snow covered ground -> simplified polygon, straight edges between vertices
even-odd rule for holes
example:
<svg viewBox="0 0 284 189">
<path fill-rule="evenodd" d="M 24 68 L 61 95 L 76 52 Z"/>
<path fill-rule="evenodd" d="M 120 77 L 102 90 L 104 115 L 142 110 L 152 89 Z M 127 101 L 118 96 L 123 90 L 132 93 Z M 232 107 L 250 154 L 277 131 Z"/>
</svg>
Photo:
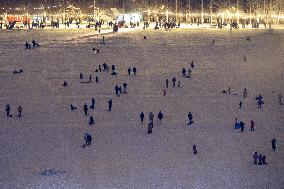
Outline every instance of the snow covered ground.
<svg viewBox="0 0 284 189">
<path fill-rule="evenodd" d="M 106 45 L 99 44 L 102 37 L 95 34 L 94 30 L 80 29 L 67 30 L 26 30 L 0 31 L 0 106 L 2 112 L 0 116 L 0 189 L 47 188 L 75 188 L 127 188 L 131 189 L 150 188 L 172 189 L 177 188 L 250 188 L 279 189 L 284 187 L 284 107 L 278 104 L 278 93 L 284 94 L 284 30 L 244 30 L 234 31 L 214 29 L 178 29 L 170 31 L 136 30 L 106 35 Z M 163 124 L 157 125 L 156 119 L 152 135 L 147 134 L 148 115 L 151 110 L 156 116 L 161 109 L 164 114 Z M 96 109 L 88 114 L 93 115 L 96 123 L 91 128 L 88 124 L 88 116 L 83 115 L 83 106 L 85 102 L 90 105 L 92 96 L 96 99 Z M 110 65 L 115 64 L 119 75 L 114 76 L 104 73 L 95 73 L 95 69 L 104 62 Z M 181 88 L 169 88 L 164 98 L 163 93 L 166 77 L 170 80 L 175 76 L 181 83 Z M 254 166 L 252 157 L 255 151 L 267 156 L 268 165 Z M 79 80 L 80 71 L 87 77 L 91 74 L 99 76 L 99 83 L 82 84 Z M 115 97 L 114 88 L 116 84 L 122 85 L 125 81 L 128 85 L 128 93 L 119 97 Z M 181 77 L 182 66 L 188 69 L 192 59 L 196 65 L 190 79 Z M 28 51 L 24 50 L 24 43 L 33 39 L 40 43 L 42 47 Z M 93 137 L 92 145 L 82 149 L 84 132 L 89 132 Z M 244 134 L 234 128 L 234 122 L 236 117 L 246 123 Z M 265 104 L 262 109 L 258 109 L 254 98 L 259 94 L 263 95 Z M 53 169 L 65 172 L 51 176 L 40 175 L 46 169 Z M 11 106 L 13 117 L 7 118 L 4 111 L 7 103 Z M 190 110 L 193 114 L 194 122 L 192 126 L 187 126 L 187 115 Z M 138 70 L 137 76 L 128 76 L 127 69 L 135 66 Z M 113 112 L 107 112 L 107 100 L 113 98 Z M 272 138 L 276 138 L 278 145 L 276 152 L 272 152 L 271 143 Z M 23 107 L 23 118 L 16 117 L 18 104 Z M 146 116 L 146 123 L 141 124 L 138 116 L 142 110 Z M 255 132 L 249 131 L 249 120 L 255 120 Z M 235 95 L 222 94 L 221 91 L 230 87 Z M 242 92 L 245 87 L 248 91 L 248 99 L 242 99 Z M 197 145 L 198 154 L 194 155 L 192 149 L 193 144 Z M 24 73 L 15 75 L 12 72 L 23 68 Z M 70 103 L 78 107 L 77 111 L 70 111 Z M 101 51 L 97 55 L 91 50 L 97 46 Z M 238 103 L 243 100 L 243 109 L 238 109 Z M 68 81 L 68 88 L 62 86 L 64 80 Z M 248 61 L 242 61 L 245 54 Z M 215 46 L 210 42 L 215 39 Z M 246 41 L 248 35 L 252 40 Z M 142 39 L 145 34 L 148 40 Z"/>
</svg>

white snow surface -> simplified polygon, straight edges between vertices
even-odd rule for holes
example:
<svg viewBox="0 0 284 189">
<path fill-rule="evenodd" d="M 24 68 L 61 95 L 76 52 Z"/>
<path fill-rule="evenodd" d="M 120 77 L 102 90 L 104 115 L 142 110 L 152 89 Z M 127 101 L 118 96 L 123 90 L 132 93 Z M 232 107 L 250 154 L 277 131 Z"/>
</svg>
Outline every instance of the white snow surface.
<svg viewBox="0 0 284 189">
<path fill-rule="evenodd" d="M 84 189 L 127 188 L 131 189 L 218 188 L 248 188 L 279 189 L 284 187 L 284 106 L 279 105 L 278 98 L 280 92 L 284 97 L 284 30 L 241 30 L 235 31 L 212 29 L 177 29 L 169 31 L 148 29 L 106 35 L 106 45 L 98 44 L 103 37 L 88 29 L 76 29 L 60 30 L 28 30 L 0 31 L 0 105 L 1 109 L 0 122 L 0 189 L 49 189 L 58 188 L 75 189 L 80 188 Z M 155 117 L 153 134 L 147 134 L 148 114 L 152 111 L 156 116 L 160 110 L 165 114 L 162 123 L 158 125 Z M 96 99 L 95 111 L 89 111 L 89 115 L 93 115 L 96 123 L 91 128 L 88 124 L 89 116 L 83 116 L 83 103 L 90 105 L 92 96 Z M 95 69 L 104 62 L 110 65 L 115 64 L 119 75 L 114 76 L 104 73 L 95 73 Z M 174 75 L 181 83 L 181 88 L 169 88 L 164 98 L 163 93 L 166 77 L 171 81 Z M 255 151 L 267 156 L 268 165 L 254 165 L 252 157 Z M 81 71 L 87 80 L 89 74 L 99 77 L 99 83 L 81 84 L 78 79 Z M 125 81 L 128 85 L 128 93 L 119 97 L 115 96 L 114 88 L 116 84 L 122 85 Z M 181 72 L 182 67 L 188 69 L 192 60 L 196 66 L 193 70 L 191 79 L 183 78 Z M 40 43 L 41 47 L 29 51 L 24 49 L 24 43 L 33 39 Z M 85 132 L 89 132 L 93 138 L 92 145 L 81 149 Z M 246 123 L 244 134 L 234 128 L 234 122 L 236 117 Z M 259 93 L 264 97 L 263 109 L 258 109 L 254 99 Z M 65 173 L 48 176 L 42 176 L 41 171 L 55 169 Z M 187 115 L 190 110 L 193 114 L 194 122 L 191 127 L 187 126 Z M 128 76 L 127 69 L 134 66 L 138 69 L 137 76 Z M 271 138 L 276 138 L 278 145 L 275 153 L 271 148 Z M 6 117 L 5 107 L 9 102 L 13 117 Z M 227 90 L 230 85 L 235 95 L 221 94 L 223 89 Z M 113 99 L 113 112 L 107 112 L 109 98 Z M 23 107 L 23 114 L 21 118 L 16 117 L 19 104 Z M 250 120 L 255 120 L 255 132 L 249 131 Z M 245 87 L 248 91 L 248 99 L 242 99 L 242 92 Z M 145 121 L 142 125 L 139 116 L 142 110 L 145 114 Z M 193 143 L 197 145 L 198 154 L 194 156 L 192 148 Z M 75 112 L 70 110 L 70 103 L 79 107 Z M 23 68 L 24 73 L 15 75 L 12 72 Z M 91 50 L 97 46 L 101 52 L 97 55 Z M 238 103 L 243 100 L 243 108 L 239 110 Z M 62 86 L 64 79 L 69 84 L 66 88 Z M 245 54 L 248 61 L 242 61 Z M 214 38 L 215 45 L 210 44 Z M 245 40 L 249 36 L 251 41 Z M 145 34 L 147 39 L 142 39 Z"/>
</svg>

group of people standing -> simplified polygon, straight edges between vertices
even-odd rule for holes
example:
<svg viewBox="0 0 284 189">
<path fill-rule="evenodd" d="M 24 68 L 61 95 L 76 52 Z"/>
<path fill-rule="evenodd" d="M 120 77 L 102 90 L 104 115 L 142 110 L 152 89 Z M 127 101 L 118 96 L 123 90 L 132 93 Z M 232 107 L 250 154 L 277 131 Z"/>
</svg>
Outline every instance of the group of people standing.
<svg viewBox="0 0 284 189">
<path fill-rule="evenodd" d="M 5 111 L 6 109 L 6 113 L 7 117 L 12 117 L 12 115 L 10 113 L 11 109 L 9 104 L 7 104 L 6 107 Z M 21 117 L 22 115 L 22 106 L 20 106 L 22 105 L 18 106 L 17 111 L 18 109 L 18 115 L 16 116 Z"/>
</svg>

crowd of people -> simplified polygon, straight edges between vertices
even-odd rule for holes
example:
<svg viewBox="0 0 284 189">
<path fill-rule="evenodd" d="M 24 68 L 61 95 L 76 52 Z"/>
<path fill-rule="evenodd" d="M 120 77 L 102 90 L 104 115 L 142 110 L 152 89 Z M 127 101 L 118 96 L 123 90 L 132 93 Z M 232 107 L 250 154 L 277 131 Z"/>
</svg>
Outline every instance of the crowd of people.
<svg viewBox="0 0 284 189">
<path fill-rule="evenodd" d="M 193 70 L 197 67 L 192 60 L 187 70 L 185 67 L 180 68 L 181 70 L 181 78 L 174 76 L 171 80 L 173 89 L 177 88 L 181 88 L 181 80 L 185 78 L 192 78 Z M 154 121 L 155 116 L 153 112 L 149 112 L 149 119 L 147 131 L 148 134 L 152 134 L 154 126 L 156 125 L 162 124 L 162 120 L 164 119 L 164 114 L 161 109 L 157 114 L 157 120 L 156 124 Z M 96 124 L 94 115 L 89 114 L 89 108 L 95 111 L 95 106 L 96 102 L 94 97 L 92 97 L 90 105 L 86 102 L 83 106 L 83 112 L 85 116 L 89 116 L 88 119 L 88 124 L 91 126 Z M 95 69 L 95 73 L 102 72 L 109 73 L 114 76 L 119 74 L 118 73 L 114 64 L 110 66 L 104 62 L 101 67 L 100 63 L 97 69 Z M 255 152 L 253 156 L 253 161 L 255 165 L 267 165 L 266 156 L 260 153 Z M 122 85 L 116 84 L 114 88 L 115 90 L 115 95 L 118 97 L 124 94 L 127 94 L 127 89 L 128 85 L 125 81 Z M 178 22 L 177 26 L 175 22 L 166 23 L 160 23 L 156 22 L 156 27 L 162 27 L 167 28 L 180 27 Z M 244 121 L 238 121 L 238 117 L 235 120 L 235 129 L 240 129 L 243 134 L 245 129 L 245 125 Z M 85 142 L 82 147 L 91 146 L 92 137 L 90 133 L 85 133 L 84 138 Z M 92 83 L 92 75 L 89 75 L 85 81 L 83 73 L 80 73 L 79 78 L 81 83 Z M 260 93 L 255 99 L 260 110 L 264 102 L 264 97 Z M 27 41 L 24 48 L 28 49 L 35 48 L 40 46 L 34 39 L 31 46 Z M 130 77 L 133 74 L 135 77 L 137 73 L 137 67 L 129 67 L 127 72 Z M 190 110 L 187 115 L 188 121 L 187 125 L 190 126 L 194 123 L 193 119 L 193 115 Z M 169 80 L 167 77 L 165 81 L 165 86 L 163 90 L 163 96 L 166 96 L 167 90 L 169 90 Z M 107 102 L 107 111 L 110 112 L 112 111 L 113 101 L 110 97 Z M 12 117 L 10 105 L 8 103 L 6 106 L 6 114 L 8 117 Z M 252 119 L 250 122 L 250 131 L 255 131 L 255 123 Z M 271 142 L 273 151 L 276 151 L 276 140 L 274 137 Z M 242 95 L 244 100 L 248 97 L 248 92 L 247 88 L 245 88 Z M 144 123 L 145 113 L 141 112 L 139 116 L 141 123 Z M 18 112 L 18 117 L 22 117 L 22 109 L 21 105 L 17 108 Z M 228 90 L 223 90 L 222 93 L 231 94 L 231 87 L 229 86 Z M 77 107 L 71 103 L 70 107 L 71 111 L 76 111 Z M 197 155 L 197 149 L 196 144 L 193 144 L 193 153 Z M 282 96 L 283 95 L 279 94 L 279 104 L 282 105 Z M 238 105 L 241 110 L 244 102 L 240 101 Z M 14 70 L 13 74 L 22 73 L 22 69 L 19 71 Z M 67 81 L 64 81 L 63 86 L 67 87 Z M 99 49 L 95 48 L 93 50 L 99 53 Z M 96 76 L 96 84 L 99 81 L 98 76 Z M 144 27 L 148 27 L 148 23 L 144 23 Z M 114 29 L 118 26 L 114 23 Z M 105 40 L 103 36 L 103 44 L 105 44 Z M 111 72 L 109 71 L 111 66 Z M 213 40 L 213 45 L 215 42 Z"/>
</svg>

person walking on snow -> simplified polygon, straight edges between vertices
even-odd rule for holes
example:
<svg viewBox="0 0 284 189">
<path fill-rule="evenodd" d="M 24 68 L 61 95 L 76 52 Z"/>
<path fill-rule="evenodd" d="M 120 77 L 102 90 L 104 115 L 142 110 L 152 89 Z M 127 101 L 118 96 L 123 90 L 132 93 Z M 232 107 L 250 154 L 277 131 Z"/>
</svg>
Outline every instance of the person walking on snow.
<svg viewBox="0 0 284 189">
<path fill-rule="evenodd" d="M 283 105 L 281 92 L 278 97 L 279 103 L 281 105 Z"/>
<path fill-rule="evenodd" d="M 22 113 L 22 107 L 20 106 L 19 105 L 18 110 L 19 114 L 18 117 L 21 117 Z"/>
<path fill-rule="evenodd" d="M 247 89 L 245 88 L 243 92 L 243 97 L 244 99 L 247 98 Z"/>
<path fill-rule="evenodd" d="M 143 124 L 144 117 L 144 113 L 142 111 L 140 114 L 140 119 Z"/>
<path fill-rule="evenodd" d="M 188 76 L 190 79 L 192 71 L 189 67 L 188 72 Z"/>
<path fill-rule="evenodd" d="M 91 116 L 89 122 L 89 124 L 90 126 L 94 124 L 95 122 L 93 116 Z"/>
<path fill-rule="evenodd" d="M 153 122 L 149 122 L 151 123 L 148 123 L 148 134 L 152 134 L 153 124 Z"/>
<path fill-rule="evenodd" d="M 189 122 L 188 125 L 192 124 L 193 122 L 193 116 L 191 112 L 189 112 L 188 115 Z"/>
<path fill-rule="evenodd" d="M 158 116 L 159 121 L 160 119 L 160 124 L 162 119 L 163 119 L 163 115 L 161 111 L 159 111 Z"/>
<path fill-rule="evenodd" d="M 32 41 L 33 47 L 37 47 L 40 46 L 39 44 L 35 42 L 35 40 Z"/>
<path fill-rule="evenodd" d="M 88 113 L 88 107 L 86 103 L 84 105 L 84 109 L 83 107 L 85 115 L 89 114 Z"/>
<path fill-rule="evenodd" d="M 257 165 L 258 157 L 258 155 L 256 151 L 253 156 L 254 164 L 255 165 Z"/>
<path fill-rule="evenodd" d="M 258 165 L 262 165 L 262 154 L 260 153 L 258 157 L 259 163 L 258 161 Z"/>
<path fill-rule="evenodd" d="M 195 144 L 193 146 L 193 153 L 196 154 L 197 154 L 197 148 Z"/>
<path fill-rule="evenodd" d="M 184 78 L 186 75 L 185 76 L 186 72 L 185 68 L 183 68 L 182 70 L 182 74 Z"/>
<path fill-rule="evenodd" d="M 166 96 L 166 89 L 163 89 L 163 95 Z"/>
<path fill-rule="evenodd" d="M 154 116 L 154 115 L 151 111 L 149 114 L 149 118 L 150 122 L 153 122 Z"/>
<path fill-rule="evenodd" d="M 276 148 L 277 144 L 276 146 L 276 139 L 274 137 L 271 141 L 273 151 L 275 152 Z"/>
<path fill-rule="evenodd" d="M 245 124 L 241 121 L 240 120 L 239 126 L 240 124 L 241 132 L 245 131 L 244 130 Z"/>
<path fill-rule="evenodd" d="M 131 73 L 131 68 L 128 68 L 128 74 L 130 77 Z"/>
<path fill-rule="evenodd" d="M 123 93 L 124 94 L 128 93 L 127 92 L 127 83 L 123 83 L 123 88 L 124 86 Z"/>
<path fill-rule="evenodd" d="M 192 60 L 191 65 L 192 70 L 193 69 L 195 65 L 194 64 Z"/>
<path fill-rule="evenodd" d="M 95 108 L 95 100 L 96 99 L 92 98 L 92 102 L 90 108 L 93 109 Z"/>
<path fill-rule="evenodd" d="M 112 107 L 112 100 L 111 98 L 108 102 L 109 107 L 108 111 L 111 111 Z"/>
<path fill-rule="evenodd" d="M 180 87 L 181 83 L 179 79 L 177 86 L 178 88 L 182 88 Z"/>
<path fill-rule="evenodd" d="M 133 72 L 135 77 L 136 75 L 137 69 L 135 68 L 137 67 L 133 67 Z"/>
<path fill-rule="evenodd" d="M 116 96 L 119 96 L 118 92 L 119 90 L 118 84 L 117 86 L 116 84 L 115 89 Z"/>
<path fill-rule="evenodd" d="M 168 88 L 168 87 L 169 82 L 167 78 L 166 80 L 166 88 Z"/>
<path fill-rule="evenodd" d="M 176 83 L 176 78 L 174 76 L 172 80 L 173 84 L 173 87 L 175 87 Z"/>
<path fill-rule="evenodd" d="M 239 104 L 239 109 L 243 108 L 242 107 L 242 101 L 240 101 Z"/>
<path fill-rule="evenodd" d="M 8 103 L 6 106 L 6 112 L 8 117 L 11 117 L 10 112 L 10 105 Z"/>
<path fill-rule="evenodd" d="M 251 126 L 250 131 L 254 131 L 254 122 L 255 121 L 251 120 Z"/>
</svg>

